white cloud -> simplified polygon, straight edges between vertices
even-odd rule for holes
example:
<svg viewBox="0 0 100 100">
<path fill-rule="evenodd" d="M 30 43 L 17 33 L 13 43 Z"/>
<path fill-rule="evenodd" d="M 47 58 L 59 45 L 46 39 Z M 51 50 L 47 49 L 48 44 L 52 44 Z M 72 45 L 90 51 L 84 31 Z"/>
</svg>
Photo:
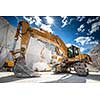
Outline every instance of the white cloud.
<svg viewBox="0 0 100 100">
<path fill-rule="evenodd" d="M 96 22 L 94 22 L 91 26 L 90 32 L 89 30 L 90 35 L 95 32 L 99 30 L 100 28 L 100 21 Z"/>
<path fill-rule="evenodd" d="M 48 24 L 50 24 L 50 25 L 54 23 L 54 21 L 52 17 L 46 16 L 46 18 L 44 19 L 46 19 Z"/>
<path fill-rule="evenodd" d="M 92 45 L 90 46 L 94 45 L 92 46 L 97 45 L 100 43 L 96 40 L 94 40 L 94 37 L 90 36 L 92 37 L 79 37 L 75 39 L 76 43 L 80 44 L 78 45 L 87 46 L 85 45 L 89 46 Z"/>
<path fill-rule="evenodd" d="M 93 45 L 98 45 L 99 43 L 99 42 L 95 40 L 96 41 L 91 41 L 90 44 Z"/>
<path fill-rule="evenodd" d="M 81 32 L 84 32 L 85 30 L 86 29 L 82 29 Z"/>
<path fill-rule="evenodd" d="M 35 16 L 33 17 L 35 21 L 35 25 L 39 26 L 40 25 L 42 24 L 42 20 L 39 18 L 41 17 Z"/>
<path fill-rule="evenodd" d="M 80 25 L 80 27 L 76 30 L 79 32 L 84 32 L 85 31 L 84 26 L 84 24 Z"/>
<path fill-rule="evenodd" d="M 93 19 L 89 18 L 87 21 L 87 24 L 91 24 L 93 22 L 99 20 L 99 17 L 97 17 Z"/>
<path fill-rule="evenodd" d="M 31 24 L 36 23 L 34 24 L 38 26 L 42 24 L 41 20 L 42 21 L 39 16 L 30 16 L 32 17 L 23 16 L 24 19 L 30 23 L 28 24 Z"/>
<path fill-rule="evenodd" d="M 62 24 L 64 25 L 61 26 L 62 28 L 66 26 L 66 25 L 70 25 L 71 24 L 74 19 L 75 21 L 75 18 L 70 18 L 69 21 L 67 16 L 61 16 L 62 20 Z"/>
<path fill-rule="evenodd" d="M 76 43 L 80 46 L 81 52 L 88 50 L 90 50 L 94 47 L 99 44 L 99 41 L 93 39 L 95 38 L 91 36 L 92 37 L 79 37 L 75 39 Z"/>
<path fill-rule="evenodd" d="M 36 21 L 32 18 L 34 17 L 31 17 L 23 16 L 24 19 L 30 23 L 28 24 L 32 24 Z"/>
<path fill-rule="evenodd" d="M 37 26 L 45 30 L 45 31 L 52 32 L 54 31 L 51 29 L 51 23 L 52 25 L 54 20 L 50 17 L 48 16 L 44 18 L 47 20 L 48 24 L 49 25 L 47 25 L 43 23 L 42 22 L 42 18 L 41 20 L 39 16 L 35 16 L 29 17 L 24 16 L 23 18 L 27 21 L 30 23 L 28 24 L 33 24 L 33 23 Z"/>
<path fill-rule="evenodd" d="M 80 27 L 80 28 L 84 28 L 84 27 L 83 23 Z"/>
<path fill-rule="evenodd" d="M 82 23 L 83 19 L 85 19 L 85 16 L 78 16 L 77 19 L 80 23 L 81 21 Z"/>
<path fill-rule="evenodd" d="M 75 39 L 76 43 L 78 43 L 82 45 L 82 46 L 89 43 L 91 40 L 91 38 L 89 37 L 79 37 Z"/>
<path fill-rule="evenodd" d="M 48 25 L 42 24 L 40 28 L 44 29 L 46 31 L 54 33 L 53 32 L 51 28 L 51 25 Z"/>
<path fill-rule="evenodd" d="M 70 24 L 71 24 L 74 19 L 75 21 L 75 18 L 70 18 L 69 22 L 67 23 Z"/>
<path fill-rule="evenodd" d="M 80 48 L 80 52 L 86 51 L 85 50 L 85 48 L 81 47 Z"/>
<path fill-rule="evenodd" d="M 44 24 L 42 23 L 40 27 L 41 28 L 45 30 L 46 31 L 53 33 L 53 29 L 52 31 L 51 27 L 54 22 L 54 19 L 52 17 L 46 16 L 45 19 L 46 19 L 48 24 Z"/>
<path fill-rule="evenodd" d="M 67 43 L 66 46 L 69 47 L 73 44 Z"/>
<path fill-rule="evenodd" d="M 31 22 L 32 17 L 23 16 L 23 18 L 29 22 L 30 20 Z"/>
<path fill-rule="evenodd" d="M 66 16 L 61 16 L 63 25 L 61 26 L 62 28 L 66 26 L 68 23 L 68 17 Z"/>
</svg>

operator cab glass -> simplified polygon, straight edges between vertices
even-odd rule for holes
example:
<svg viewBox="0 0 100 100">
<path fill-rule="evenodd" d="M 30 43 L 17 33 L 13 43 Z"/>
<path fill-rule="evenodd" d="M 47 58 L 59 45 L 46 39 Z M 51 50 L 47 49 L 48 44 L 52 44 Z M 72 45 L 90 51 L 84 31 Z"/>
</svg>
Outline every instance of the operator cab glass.
<svg viewBox="0 0 100 100">
<path fill-rule="evenodd" d="M 73 52 L 71 48 L 68 48 L 68 58 L 72 58 L 73 56 Z"/>
<path fill-rule="evenodd" d="M 68 48 L 68 55 L 67 53 L 68 57 L 68 58 L 72 58 L 78 55 L 79 55 L 79 48 L 76 47 L 72 45 L 72 46 Z"/>
<path fill-rule="evenodd" d="M 74 48 L 74 54 L 75 56 L 79 55 L 79 50 L 76 46 L 76 48 Z"/>
</svg>

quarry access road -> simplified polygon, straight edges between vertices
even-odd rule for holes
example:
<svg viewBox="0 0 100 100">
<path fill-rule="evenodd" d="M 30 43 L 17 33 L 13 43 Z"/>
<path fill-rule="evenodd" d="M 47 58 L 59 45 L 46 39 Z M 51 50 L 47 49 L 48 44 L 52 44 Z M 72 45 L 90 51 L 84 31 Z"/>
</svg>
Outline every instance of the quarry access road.
<svg viewBox="0 0 100 100">
<path fill-rule="evenodd" d="M 72 74 L 67 74 L 69 73 L 65 74 L 67 73 L 63 74 L 65 73 L 61 74 L 53 74 L 53 72 L 39 72 L 40 75 L 41 73 L 40 77 L 28 78 L 17 78 L 15 77 L 13 72 L 0 72 L 0 83 L 95 83 L 100 82 L 100 72 L 90 72 L 88 76 L 87 77 L 83 77 L 79 76 L 74 73 Z"/>
</svg>

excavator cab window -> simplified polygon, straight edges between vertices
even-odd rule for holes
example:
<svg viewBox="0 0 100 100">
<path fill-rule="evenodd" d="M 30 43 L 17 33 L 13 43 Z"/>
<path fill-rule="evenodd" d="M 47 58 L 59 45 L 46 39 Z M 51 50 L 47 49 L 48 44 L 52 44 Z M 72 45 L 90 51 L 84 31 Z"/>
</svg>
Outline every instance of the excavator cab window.
<svg viewBox="0 0 100 100">
<path fill-rule="evenodd" d="M 76 56 L 79 55 L 79 51 L 77 47 L 73 46 L 72 46 L 68 48 L 68 58 L 71 58 Z"/>
<path fill-rule="evenodd" d="M 79 55 L 79 53 L 78 48 L 75 48 L 74 50 L 74 54 L 75 56 Z"/>
<path fill-rule="evenodd" d="M 70 48 L 68 48 L 68 58 L 72 58 L 73 56 L 73 50 Z"/>
</svg>

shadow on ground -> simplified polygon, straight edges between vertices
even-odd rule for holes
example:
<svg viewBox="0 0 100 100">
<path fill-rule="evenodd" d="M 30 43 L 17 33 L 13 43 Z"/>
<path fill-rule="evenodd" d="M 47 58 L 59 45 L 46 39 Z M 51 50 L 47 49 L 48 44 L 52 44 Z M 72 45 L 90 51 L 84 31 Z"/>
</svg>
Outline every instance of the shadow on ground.
<svg viewBox="0 0 100 100">
<path fill-rule="evenodd" d="M 100 81 L 100 75 L 97 75 L 91 74 L 87 76 L 87 79 L 95 80 L 96 81 Z"/>
<path fill-rule="evenodd" d="M 86 80 L 91 79 L 89 80 L 100 81 L 100 75 L 97 75 L 91 74 L 86 77 L 78 76 L 75 74 L 73 74 L 69 77 L 67 77 L 67 75 L 64 76 L 59 79 L 54 81 L 44 82 L 45 83 L 86 83 Z"/>
<path fill-rule="evenodd" d="M 1 77 L 0 79 L 0 83 L 12 82 L 13 81 L 21 80 L 23 78 L 16 78 L 15 75 L 9 75 L 11 76 Z"/>
<path fill-rule="evenodd" d="M 43 83 L 86 83 L 86 81 L 90 79 L 90 80 L 99 81 L 100 81 L 100 75 L 97 75 L 91 74 L 86 77 L 82 77 L 75 74 L 70 74 L 72 75 L 65 74 L 67 75 L 62 76 L 60 79 L 52 81 L 46 82 L 46 79 L 45 82 L 40 82 Z M 14 76 L 16 75 L 9 75 L 11 76 L 1 77 L 0 79 L 0 83 L 14 82 L 15 81 L 20 80 L 27 79 L 29 78 L 18 78 Z M 34 78 L 31 79 L 34 80 Z M 24 83 L 24 82 L 23 81 L 23 83 Z"/>
<path fill-rule="evenodd" d="M 0 83 L 3 83 L 12 82 L 25 79 L 32 78 L 34 77 L 28 77 L 18 78 L 14 75 L 9 75 L 11 76 L 1 77 L 0 79 Z"/>
<path fill-rule="evenodd" d="M 72 74 L 74 75 L 69 76 L 71 77 L 66 77 L 69 75 L 66 75 L 57 80 L 53 81 L 45 82 L 43 83 L 86 83 L 86 77 L 80 77 L 76 75 Z"/>
</svg>

